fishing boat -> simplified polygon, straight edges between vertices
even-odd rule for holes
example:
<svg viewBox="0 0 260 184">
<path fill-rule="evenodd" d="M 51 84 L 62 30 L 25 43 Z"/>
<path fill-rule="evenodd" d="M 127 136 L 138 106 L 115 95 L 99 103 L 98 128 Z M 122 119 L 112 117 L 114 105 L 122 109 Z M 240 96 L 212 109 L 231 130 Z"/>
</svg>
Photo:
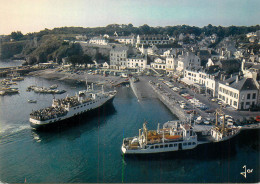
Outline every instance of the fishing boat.
<svg viewBox="0 0 260 184">
<path fill-rule="evenodd" d="M 214 142 L 219 142 L 228 140 L 237 135 L 240 133 L 241 127 L 234 126 L 232 125 L 228 125 L 228 120 L 226 123 L 225 116 L 225 115 L 221 109 L 217 109 L 216 112 L 216 121 L 215 126 L 212 127 L 210 132 Z M 218 115 L 222 116 L 222 123 L 218 122 Z"/>
<path fill-rule="evenodd" d="M 13 80 L 11 81 L 21 81 L 25 79 L 22 77 L 15 77 L 11 79 Z"/>
<path fill-rule="evenodd" d="M 100 91 L 93 90 L 93 84 L 92 86 L 92 90 L 88 90 L 90 89 L 80 91 L 74 96 L 68 97 L 61 99 L 53 99 L 52 106 L 42 109 L 34 111 L 30 114 L 30 124 L 32 128 L 37 129 L 47 128 L 53 125 L 58 125 L 56 124 L 62 125 L 66 121 L 73 122 L 74 117 L 80 116 L 85 113 L 89 112 L 102 106 L 108 103 L 112 102 L 117 92 L 113 91 L 104 92 L 103 87 Z"/>
<path fill-rule="evenodd" d="M 162 129 L 160 129 L 159 124 L 157 130 L 149 130 L 148 132 L 147 126 L 147 122 L 143 122 L 143 128 L 139 130 L 139 136 L 132 137 L 128 138 L 124 138 L 121 150 L 123 154 L 148 154 L 161 153 L 177 151 L 194 149 L 198 145 L 197 136 L 192 127 L 189 123 L 178 121 L 169 121 L 164 124 Z"/>
</svg>

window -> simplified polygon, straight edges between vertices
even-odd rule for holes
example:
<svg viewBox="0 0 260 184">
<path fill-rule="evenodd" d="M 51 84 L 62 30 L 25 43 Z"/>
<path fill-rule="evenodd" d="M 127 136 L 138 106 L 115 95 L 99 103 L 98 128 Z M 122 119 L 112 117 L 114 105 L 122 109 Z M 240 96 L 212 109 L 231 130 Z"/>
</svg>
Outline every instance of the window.
<svg viewBox="0 0 260 184">
<path fill-rule="evenodd" d="M 194 142 L 191 144 L 195 145 L 197 143 Z"/>
<path fill-rule="evenodd" d="M 191 142 L 189 142 L 188 145 L 191 145 Z"/>
<path fill-rule="evenodd" d="M 247 99 L 250 99 L 251 94 L 247 94 Z"/>
<path fill-rule="evenodd" d="M 163 145 L 160 145 L 160 148 L 163 148 Z"/>
<path fill-rule="evenodd" d="M 166 143 L 165 148 L 168 148 L 168 144 L 167 145 Z"/>
<path fill-rule="evenodd" d="M 174 147 L 177 147 L 177 144 L 174 144 Z"/>
<path fill-rule="evenodd" d="M 187 144 L 188 143 L 183 143 L 183 146 L 186 146 Z"/>
<path fill-rule="evenodd" d="M 237 106 L 237 101 L 234 101 L 233 104 L 235 106 Z"/>
<path fill-rule="evenodd" d="M 250 105 L 250 102 L 246 102 L 246 105 Z"/>
<path fill-rule="evenodd" d="M 154 146 L 151 146 L 150 149 L 154 149 Z"/>
<path fill-rule="evenodd" d="M 169 144 L 169 147 L 173 147 L 173 144 Z"/>
<path fill-rule="evenodd" d="M 158 146 L 157 144 L 155 147 L 156 149 L 160 147 Z"/>
<path fill-rule="evenodd" d="M 252 99 L 256 99 L 256 93 L 253 93 L 252 98 Z"/>
</svg>

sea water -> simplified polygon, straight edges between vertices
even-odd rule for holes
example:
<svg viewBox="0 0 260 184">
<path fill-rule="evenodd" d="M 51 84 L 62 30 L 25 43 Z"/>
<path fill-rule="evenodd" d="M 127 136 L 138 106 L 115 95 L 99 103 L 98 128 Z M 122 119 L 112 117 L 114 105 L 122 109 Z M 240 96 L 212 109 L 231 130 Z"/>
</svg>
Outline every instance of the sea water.
<svg viewBox="0 0 260 184">
<path fill-rule="evenodd" d="M 206 156 L 200 157 L 200 152 L 195 155 L 174 156 L 166 157 L 160 156 L 140 158 L 130 158 L 121 155 L 122 137 L 129 137 L 138 135 L 138 129 L 142 127 L 143 122 L 147 120 L 149 129 L 156 129 L 157 125 L 176 118 L 161 102 L 155 99 L 143 99 L 139 103 L 130 88 L 124 87 L 115 88 L 118 92 L 112 104 L 98 111 L 96 116 L 82 118 L 79 124 L 51 132 L 37 132 L 30 128 L 29 121 L 29 115 L 31 111 L 50 106 L 53 98 L 63 98 L 69 95 L 73 95 L 79 90 L 85 89 L 85 85 L 68 84 L 63 82 L 33 77 L 26 77 L 24 81 L 18 82 L 19 94 L 8 96 L 0 96 L 0 181 L 9 183 L 36 182 L 60 182 L 64 183 L 83 182 L 154 182 L 187 182 L 191 183 L 198 182 L 259 182 L 259 132 L 242 132 L 233 145 L 227 147 L 227 152 L 220 150 L 213 154 L 204 150 Z M 58 84 L 60 89 L 64 89 L 68 92 L 62 95 L 40 94 L 25 91 L 29 85 L 48 86 Z M 248 173 L 246 179 L 242 174 L 244 164 L 249 169 L 253 169 L 253 173 Z M 28 99 L 37 100 L 37 103 L 27 103 Z"/>
</svg>

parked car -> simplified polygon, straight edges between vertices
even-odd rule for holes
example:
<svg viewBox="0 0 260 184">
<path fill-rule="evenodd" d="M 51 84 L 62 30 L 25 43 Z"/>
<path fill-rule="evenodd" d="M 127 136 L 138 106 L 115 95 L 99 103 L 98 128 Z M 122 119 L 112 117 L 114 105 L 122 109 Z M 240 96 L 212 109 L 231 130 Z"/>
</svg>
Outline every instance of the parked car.
<svg viewBox="0 0 260 184">
<path fill-rule="evenodd" d="M 183 109 L 186 109 L 187 107 L 185 103 L 184 103 L 179 106 Z"/>
<path fill-rule="evenodd" d="M 216 111 L 212 109 L 208 109 L 204 111 L 207 113 L 212 113 Z"/>
<path fill-rule="evenodd" d="M 189 114 L 193 114 L 191 113 L 196 114 L 198 113 L 194 110 L 187 110 L 186 113 Z"/>
</svg>

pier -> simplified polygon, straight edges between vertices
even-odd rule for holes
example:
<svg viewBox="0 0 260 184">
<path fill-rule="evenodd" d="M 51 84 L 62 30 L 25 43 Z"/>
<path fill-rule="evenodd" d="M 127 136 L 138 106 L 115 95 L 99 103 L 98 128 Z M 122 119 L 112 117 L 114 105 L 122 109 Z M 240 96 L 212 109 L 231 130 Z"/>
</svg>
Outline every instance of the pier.
<svg viewBox="0 0 260 184">
<path fill-rule="evenodd" d="M 159 87 L 161 86 L 156 86 L 155 83 L 151 82 L 149 82 L 150 85 L 154 91 L 157 95 L 161 102 L 165 104 L 172 113 L 177 116 L 179 120 L 183 121 L 187 121 L 189 118 L 185 113 L 185 111 L 179 107 L 176 103 L 176 102 L 175 98 L 161 88 Z"/>
</svg>

